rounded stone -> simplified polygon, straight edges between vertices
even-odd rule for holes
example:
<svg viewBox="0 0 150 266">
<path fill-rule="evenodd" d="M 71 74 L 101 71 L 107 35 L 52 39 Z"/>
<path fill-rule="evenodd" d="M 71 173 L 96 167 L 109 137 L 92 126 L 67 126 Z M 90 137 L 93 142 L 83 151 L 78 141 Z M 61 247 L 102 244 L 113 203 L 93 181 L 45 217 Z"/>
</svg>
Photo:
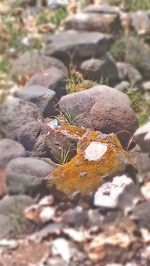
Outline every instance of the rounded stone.
<svg viewBox="0 0 150 266">
<path fill-rule="evenodd" d="M 42 115 L 38 108 L 35 104 L 10 96 L 4 101 L 0 107 L 0 133 L 6 137 L 13 139 L 16 139 L 17 134 L 17 130 L 19 129 L 28 122 L 37 121 L 41 122 L 43 119 Z"/>
<path fill-rule="evenodd" d="M 43 179 L 52 172 L 53 168 L 52 165 L 49 164 L 41 160 L 33 158 L 27 158 L 19 157 L 21 158 L 14 159 L 10 161 L 6 168 L 6 180 L 8 187 L 9 193 L 14 194 L 27 193 L 27 194 L 32 192 L 36 190 L 37 188 L 43 184 Z"/>
<path fill-rule="evenodd" d="M 13 140 L 5 138 L 5 139 L 0 140 L 0 165 L 1 167 L 5 167 L 9 161 L 13 159 L 18 157 L 22 157 L 26 155 L 26 152 L 23 146 L 19 143 Z"/>
</svg>

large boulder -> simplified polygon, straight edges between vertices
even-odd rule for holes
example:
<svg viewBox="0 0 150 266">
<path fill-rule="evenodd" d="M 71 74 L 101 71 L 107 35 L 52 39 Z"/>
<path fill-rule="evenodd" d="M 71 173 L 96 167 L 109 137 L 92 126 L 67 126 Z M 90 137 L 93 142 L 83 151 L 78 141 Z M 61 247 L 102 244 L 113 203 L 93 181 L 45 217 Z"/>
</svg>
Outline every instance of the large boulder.
<svg viewBox="0 0 150 266">
<path fill-rule="evenodd" d="M 0 133 L 4 135 L 4 136 L 12 139 L 16 139 L 17 131 L 19 129 L 28 122 L 36 121 L 41 122 L 43 119 L 42 115 L 36 105 L 32 103 L 24 101 L 24 100 L 13 97 L 8 97 L 0 106 Z"/>
<path fill-rule="evenodd" d="M 12 66 L 11 74 L 12 76 L 15 80 L 20 81 L 24 78 L 24 83 L 33 75 L 44 70 L 45 69 L 52 67 L 57 67 L 57 68 L 62 70 L 63 72 L 67 74 L 67 69 L 63 63 L 59 60 L 55 58 L 46 56 L 39 51 L 37 50 L 32 50 L 26 52 L 17 58 L 14 62 Z"/>
<path fill-rule="evenodd" d="M 69 30 L 70 29 L 78 30 L 83 31 L 96 31 L 106 33 L 112 33 L 112 32 L 116 33 L 119 29 L 121 27 L 120 24 L 119 16 L 116 14 L 110 14 L 100 13 L 102 14 L 92 12 L 94 13 L 88 12 L 90 13 L 78 13 L 71 16 L 66 19 L 65 24 L 65 29 Z"/>
<path fill-rule="evenodd" d="M 57 97 L 59 97 L 65 94 L 66 94 L 66 80 L 67 76 L 62 70 L 55 67 L 51 67 L 51 68 L 43 70 L 42 72 L 38 73 L 31 77 L 31 79 L 27 82 L 26 86 L 34 86 L 32 85 L 42 86 L 48 89 L 55 91 Z"/>
<path fill-rule="evenodd" d="M 29 101 L 37 105 L 41 112 L 44 116 L 52 115 L 53 107 L 53 105 L 55 97 L 54 97 L 56 93 L 53 90 L 45 88 L 44 86 L 32 85 L 34 86 L 27 86 L 16 92 L 15 95 L 20 98 L 24 100 Z"/>
<path fill-rule="evenodd" d="M 60 111 L 65 112 L 65 110 L 75 115 L 75 124 L 82 127 L 99 130 L 105 133 L 118 132 L 127 131 L 128 135 L 124 136 L 123 132 L 122 135 L 125 139 L 123 141 L 124 143 L 126 138 L 128 139 L 130 134 L 132 135 L 138 126 L 138 123 L 135 115 L 131 107 L 131 103 L 127 95 L 120 91 L 107 86 L 99 85 L 84 91 L 73 93 L 69 95 L 63 96 L 59 102 Z M 121 139 L 121 133 L 120 136 Z"/>
<path fill-rule="evenodd" d="M 118 72 L 116 64 L 112 57 L 107 55 L 108 56 L 103 56 L 103 57 L 99 59 L 97 58 L 92 58 L 85 61 L 81 64 L 81 71 L 87 79 L 93 80 L 96 81 L 101 81 L 99 80 L 108 81 L 110 85 L 113 81 L 117 81 L 118 77 Z"/>
<path fill-rule="evenodd" d="M 83 59 L 87 59 L 89 58 L 103 55 L 109 48 L 112 42 L 112 36 L 108 34 L 105 34 L 97 32 L 83 32 L 73 30 L 69 30 L 69 31 L 62 32 L 54 35 L 49 38 L 48 43 L 46 47 L 45 52 L 47 55 L 53 56 L 61 60 L 66 64 L 72 63 L 72 59 L 77 61 L 83 61 Z"/>
<path fill-rule="evenodd" d="M 33 158 L 25 158 L 22 157 L 11 160 L 6 167 L 6 180 L 8 188 L 9 193 L 13 194 L 28 193 L 30 194 L 35 192 L 33 191 L 37 191 L 39 187 L 42 187 L 44 177 L 48 176 L 52 171 L 53 169 L 52 165 L 49 164 L 41 160 Z"/>
<path fill-rule="evenodd" d="M 22 157 L 26 155 L 26 152 L 23 146 L 19 143 L 13 140 L 4 138 L 5 139 L 0 140 L 0 167 L 5 167 L 10 160 L 18 157 Z"/>
</svg>

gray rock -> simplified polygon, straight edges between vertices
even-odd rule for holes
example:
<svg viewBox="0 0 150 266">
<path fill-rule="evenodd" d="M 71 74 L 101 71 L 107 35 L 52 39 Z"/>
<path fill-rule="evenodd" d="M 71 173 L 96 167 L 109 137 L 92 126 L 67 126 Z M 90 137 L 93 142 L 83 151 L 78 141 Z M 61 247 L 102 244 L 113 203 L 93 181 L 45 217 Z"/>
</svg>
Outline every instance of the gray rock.
<svg viewBox="0 0 150 266">
<path fill-rule="evenodd" d="M 29 193 L 33 192 L 39 188 L 43 183 L 43 179 L 52 172 L 53 168 L 52 166 L 45 162 L 41 160 L 33 158 L 27 158 L 19 157 L 21 158 L 14 159 L 9 162 L 6 168 L 6 180 L 8 187 L 9 192 L 12 194 L 25 193 Z"/>
<path fill-rule="evenodd" d="M 13 159 L 18 157 L 22 157 L 26 155 L 26 152 L 23 146 L 19 143 L 13 140 L 9 139 L 4 139 L 0 140 L 0 167 L 5 167 L 9 161 Z"/>
<path fill-rule="evenodd" d="M 72 60 L 72 55 L 77 62 L 82 60 L 85 59 L 102 55 L 109 49 L 112 41 L 112 36 L 107 34 L 103 34 L 98 32 L 82 32 L 71 30 L 70 30 L 57 34 L 56 34 L 50 37 L 46 48 L 45 50 L 45 54 L 53 56 L 61 60 L 67 64 L 68 64 L 73 61 Z"/>
<path fill-rule="evenodd" d="M 137 129 L 138 125 L 137 119 L 135 114 L 131 107 L 124 102 L 121 98 L 121 96 L 119 99 L 119 94 L 116 93 L 116 99 L 118 99 L 114 102 L 109 100 L 109 96 L 108 95 L 108 99 L 103 99 L 103 101 L 100 100 L 96 103 L 95 103 L 91 109 L 90 113 L 93 126 L 95 130 L 99 130 L 103 133 L 107 133 L 107 134 L 112 132 L 117 133 L 121 133 L 117 136 L 123 141 L 121 141 L 126 147 L 126 137 L 129 141 L 129 135 L 132 135 L 135 131 Z M 130 134 L 125 134 L 126 132 Z"/>
<path fill-rule="evenodd" d="M 132 65 L 142 73 L 143 78 L 149 79 L 150 73 L 150 63 L 149 65 L 150 59 L 150 50 L 148 45 L 134 37 L 131 37 L 126 39 L 126 44 L 125 54 L 124 58 L 126 62 L 130 63 Z"/>
<path fill-rule="evenodd" d="M 42 71 L 45 69 L 52 67 L 57 67 L 57 68 L 62 70 L 66 75 L 68 73 L 67 69 L 63 63 L 59 60 L 55 58 L 46 56 L 39 51 L 37 50 L 32 50 L 26 52 L 17 58 L 14 62 L 12 66 L 11 74 L 15 79 L 20 75 L 24 74 L 28 74 L 32 75 Z"/>
<path fill-rule="evenodd" d="M 142 83 L 142 87 L 145 92 L 150 92 L 150 81 L 146 81 Z"/>
<path fill-rule="evenodd" d="M 143 126 L 142 126 L 136 130 L 135 135 L 134 133 L 134 137 L 137 143 L 141 148 L 143 152 L 148 152 L 150 155 L 150 122 L 148 122 L 148 123 Z"/>
<path fill-rule="evenodd" d="M 119 14 L 120 12 L 120 8 L 117 6 L 110 5 L 106 4 L 99 5 L 93 4 L 95 5 L 90 5 L 86 6 L 83 10 L 83 12 L 88 13 L 98 13 L 102 14 L 100 13 L 111 14 Z"/>
<path fill-rule="evenodd" d="M 65 20 L 65 29 L 70 30 L 68 29 L 72 29 L 82 31 L 96 31 L 104 33 L 111 33 L 113 32 L 115 33 L 120 30 L 118 29 L 121 27 L 119 17 L 117 14 L 113 14 L 109 13 L 108 14 L 102 13 L 101 14 L 92 12 L 94 13 L 89 12 L 91 13 L 77 13 L 69 17 Z"/>
<path fill-rule="evenodd" d="M 131 87 L 131 86 L 129 82 L 127 81 L 121 81 L 120 83 L 115 86 L 115 89 L 123 91 L 129 90 L 127 89 Z"/>
<path fill-rule="evenodd" d="M 131 134 L 127 135 L 123 133 L 120 135 L 120 140 L 122 134 L 123 142 L 128 139 L 129 141 L 129 135 L 134 133 L 134 132 L 138 126 L 137 120 L 135 115 L 131 107 L 131 103 L 127 95 L 122 92 L 107 86 L 99 85 L 84 91 L 73 93 L 69 95 L 63 96 L 59 102 L 60 109 L 63 113 L 66 109 L 76 117 L 75 124 L 78 126 L 102 131 L 104 133 L 119 132 L 123 130 L 127 131 Z"/>
<path fill-rule="evenodd" d="M 149 231 L 150 229 L 150 202 L 144 202 L 142 203 L 137 205 L 132 211 L 131 213 L 130 211 L 130 218 L 134 220 L 138 225 L 139 226 L 143 228 L 143 227 L 148 229 Z"/>
<path fill-rule="evenodd" d="M 35 144 L 37 139 L 40 134 L 42 126 L 43 123 L 39 122 L 30 122 L 28 123 L 27 123 L 20 128 L 17 133 L 17 140 L 24 146 L 26 150 L 31 151 L 33 148 Z"/>
<path fill-rule="evenodd" d="M 31 77 L 31 79 L 27 82 L 26 86 L 29 87 L 30 85 L 30 87 L 34 85 L 38 86 L 42 86 L 48 89 L 55 91 L 57 97 L 59 97 L 67 93 L 66 90 L 66 80 L 67 76 L 62 70 L 55 67 L 51 67 L 51 68 L 45 70 Z"/>
<path fill-rule="evenodd" d="M 12 139 L 16 139 L 17 131 L 19 129 L 28 122 L 31 122 L 36 121 L 41 122 L 43 119 L 42 115 L 36 105 L 32 103 L 24 101 L 20 99 L 12 97 L 8 97 L 0 106 L 0 114 L 1 112 L 0 121 L 0 133 L 4 135 L 4 136 Z"/>
<path fill-rule="evenodd" d="M 62 97 L 59 102 L 59 105 L 61 112 L 65 113 L 66 111 L 74 117 L 74 122 L 77 126 L 82 127 L 93 129 L 92 123 L 90 115 L 90 111 L 95 102 L 95 99 L 92 97 L 88 95 L 88 93 L 81 91 L 82 92 L 78 92 L 67 95 Z"/>
<path fill-rule="evenodd" d="M 132 25 L 135 30 L 137 33 L 137 34 L 141 36 L 150 34 L 150 16 L 149 12 L 140 10 L 132 14 L 131 19 L 132 17 Z"/>
<path fill-rule="evenodd" d="M 43 86 L 33 85 L 34 86 L 29 86 L 25 87 L 21 90 L 16 92 L 16 96 L 24 100 L 30 101 L 31 102 L 37 105 L 40 110 L 43 114 L 45 116 L 52 115 L 52 112 L 53 108 L 52 108 L 54 101 L 55 92 L 50 89 L 48 89 Z"/>
<path fill-rule="evenodd" d="M 128 80 L 131 84 L 133 86 L 137 85 L 142 82 L 142 76 L 138 70 L 131 65 L 127 63 L 123 62 L 118 62 L 117 64 L 119 79 L 122 80 Z"/>
<path fill-rule="evenodd" d="M 13 233 L 18 233 L 13 231 L 19 230 L 18 231 L 22 228 L 17 228 L 17 226 L 22 226 L 19 222 L 22 218 L 23 220 L 22 213 L 23 209 L 32 204 L 33 204 L 33 199 L 28 196 L 22 195 L 18 195 L 20 196 L 5 196 L 0 202 L 0 239 L 8 237 Z M 23 227 L 25 225 L 24 223 Z"/>
<path fill-rule="evenodd" d="M 31 122 L 26 124 L 19 129 L 17 133 L 17 140 L 24 146 L 27 151 L 27 153 L 29 156 L 36 157 L 50 157 L 51 154 L 46 144 L 46 138 L 47 134 L 49 131 L 49 127 L 44 123 L 35 122 Z"/>
<path fill-rule="evenodd" d="M 94 58 L 84 61 L 81 65 L 81 71 L 84 75 L 86 79 L 94 80 L 98 81 L 103 80 L 104 82 L 108 82 L 110 84 L 115 81 L 118 80 L 118 72 L 116 64 L 112 57 L 107 55 L 99 59 Z"/>
</svg>

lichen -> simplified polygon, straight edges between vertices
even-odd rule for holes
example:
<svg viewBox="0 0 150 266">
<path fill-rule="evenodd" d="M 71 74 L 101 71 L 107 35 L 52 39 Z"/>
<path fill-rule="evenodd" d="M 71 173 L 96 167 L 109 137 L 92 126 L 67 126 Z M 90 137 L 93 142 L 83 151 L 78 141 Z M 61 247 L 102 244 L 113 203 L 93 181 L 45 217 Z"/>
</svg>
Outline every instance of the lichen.
<svg viewBox="0 0 150 266">
<path fill-rule="evenodd" d="M 61 191 L 68 195 L 69 195 L 79 190 L 81 194 L 85 195 L 96 190 L 104 181 L 105 177 L 111 177 L 120 173 L 124 171 L 127 163 L 130 161 L 129 155 L 122 147 L 116 135 L 112 134 L 106 135 L 99 132 L 93 131 L 87 131 L 79 141 L 77 147 L 77 155 L 69 162 L 55 169 L 53 173 L 54 181 L 56 188 Z M 88 160 L 85 155 L 85 151 L 89 146 L 92 142 L 106 145 L 108 147 L 103 154 L 98 159 L 92 160 Z M 91 157 L 92 155 L 92 149 L 91 151 Z"/>
</svg>

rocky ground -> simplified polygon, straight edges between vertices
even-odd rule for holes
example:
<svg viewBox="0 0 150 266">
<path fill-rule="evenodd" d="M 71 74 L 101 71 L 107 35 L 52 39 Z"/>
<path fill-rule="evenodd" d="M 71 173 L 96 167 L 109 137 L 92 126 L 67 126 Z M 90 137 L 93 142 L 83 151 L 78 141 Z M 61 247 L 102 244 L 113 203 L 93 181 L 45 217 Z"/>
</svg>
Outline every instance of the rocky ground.
<svg viewBox="0 0 150 266">
<path fill-rule="evenodd" d="M 57 1 L 7 1 L 0 2 L 0 128 L 0 266 L 82 266 L 150 266 L 150 41 L 150 6 L 149 1 L 106 0 L 93 2 Z"/>
</svg>

